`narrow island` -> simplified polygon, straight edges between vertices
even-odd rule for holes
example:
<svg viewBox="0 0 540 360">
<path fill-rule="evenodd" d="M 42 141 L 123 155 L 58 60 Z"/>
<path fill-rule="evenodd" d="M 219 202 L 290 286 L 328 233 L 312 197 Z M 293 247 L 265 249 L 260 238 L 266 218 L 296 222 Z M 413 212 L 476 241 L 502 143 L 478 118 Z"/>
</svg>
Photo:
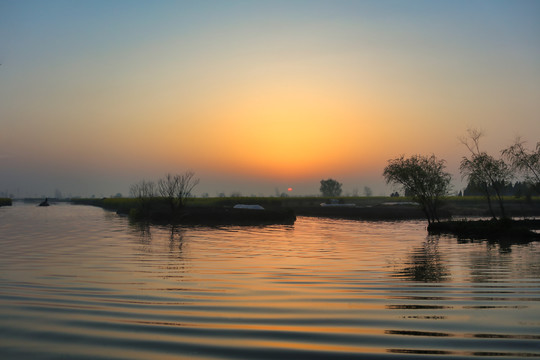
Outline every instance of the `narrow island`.
<svg viewBox="0 0 540 360">
<path fill-rule="evenodd" d="M 145 221 L 161 224 L 172 223 L 188 225 L 206 225 L 210 226 L 231 225 L 255 225 L 294 224 L 297 216 L 301 216 L 366 221 L 390 221 L 421 220 L 427 218 L 421 206 L 410 197 L 365 196 L 361 197 L 332 197 L 307 196 L 303 197 L 229 197 L 189 198 L 183 208 L 173 208 L 166 198 L 157 197 L 146 199 L 128 198 L 72 199 L 74 204 L 94 205 L 128 217 L 133 221 Z M 442 200 L 438 212 L 439 220 L 428 224 L 427 231 L 432 234 L 453 234 L 461 238 L 494 239 L 506 233 L 499 228 L 511 230 L 507 234 L 518 234 L 517 230 L 509 227 L 509 222 L 495 223 L 491 220 L 469 220 L 475 218 L 489 219 L 489 210 L 483 198 L 476 196 L 450 196 Z M 528 220 L 512 220 L 512 224 L 517 224 L 528 229 L 540 228 L 540 220 L 534 220 L 534 216 L 540 218 L 540 197 L 524 198 L 507 197 L 505 200 L 507 212 L 516 218 L 532 218 Z M 536 235 L 526 234 L 527 241 L 535 239 Z M 259 205 L 262 209 L 248 206 L 244 207 L 239 205 Z M 332 203 L 336 206 L 320 206 Z M 523 238 L 523 232 L 519 237 Z"/>
</svg>

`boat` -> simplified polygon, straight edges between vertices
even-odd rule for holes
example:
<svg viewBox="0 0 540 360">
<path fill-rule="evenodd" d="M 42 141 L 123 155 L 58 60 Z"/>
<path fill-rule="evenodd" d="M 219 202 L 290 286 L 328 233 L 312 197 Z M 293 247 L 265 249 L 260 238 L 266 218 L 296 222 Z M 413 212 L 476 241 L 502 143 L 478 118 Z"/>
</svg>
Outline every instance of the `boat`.
<svg viewBox="0 0 540 360">
<path fill-rule="evenodd" d="M 45 200 L 41 202 L 38 206 L 42 207 L 49 206 L 51 205 L 48 202 L 48 198 L 45 199 Z"/>
</svg>

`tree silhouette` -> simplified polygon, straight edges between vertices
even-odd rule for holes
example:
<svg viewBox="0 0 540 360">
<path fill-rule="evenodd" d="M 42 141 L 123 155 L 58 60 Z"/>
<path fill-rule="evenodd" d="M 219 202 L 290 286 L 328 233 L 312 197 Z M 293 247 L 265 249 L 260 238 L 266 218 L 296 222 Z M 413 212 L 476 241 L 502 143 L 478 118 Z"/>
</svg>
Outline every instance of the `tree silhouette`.
<svg viewBox="0 0 540 360">
<path fill-rule="evenodd" d="M 342 191 L 342 184 L 337 181 L 333 179 L 330 178 L 326 180 L 321 180 L 320 183 L 321 184 L 320 189 L 321 194 L 326 197 L 337 197 L 341 195 Z"/>
<path fill-rule="evenodd" d="M 176 198 L 180 207 L 182 207 L 185 205 L 186 199 L 192 196 L 192 192 L 196 185 L 199 185 L 200 179 L 194 177 L 195 173 L 192 171 L 187 171 L 183 174 L 181 174 L 174 176 L 177 178 L 178 184 L 176 192 Z"/>
<path fill-rule="evenodd" d="M 402 185 L 406 193 L 410 194 L 414 201 L 419 203 L 427 219 L 429 224 L 439 220 L 437 210 L 440 205 L 441 198 L 447 194 L 450 188 L 451 175 L 444 171 L 445 167 L 444 160 L 438 160 L 434 155 L 428 156 L 415 155 L 407 158 L 403 156 L 390 160 L 384 170 L 383 175 L 388 183 L 393 183 Z"/>
<path fill-rule="evenodd" d="M 167 200 L 171 209 L 173 213 L 178 209 L 180 204 L 176 196 L 178 191 L 180 178 L 179 175 L 173 175 L 169 173 L 162 178 L 158 180 L 158 190 L 160 195 Z"/>
<path fill-rule="evenodd" d="M 156 195 L 156 187 L 154 182 L 150 181 L 143 180 L 138 183 L 130 185 L 130 193 L 131 197 L 138 199 L 139 205 L 141 210 L 144 215 L 149 215 L 150 211 L 152 200 Z"/>
</svg>

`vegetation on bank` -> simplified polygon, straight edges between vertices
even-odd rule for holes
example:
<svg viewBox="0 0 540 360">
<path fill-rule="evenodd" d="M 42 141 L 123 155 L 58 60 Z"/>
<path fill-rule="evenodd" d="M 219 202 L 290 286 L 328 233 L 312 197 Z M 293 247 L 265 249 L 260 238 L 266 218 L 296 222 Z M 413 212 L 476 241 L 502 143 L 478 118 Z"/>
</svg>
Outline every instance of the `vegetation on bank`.
<svg viewBox="0 0 540 360">
<path fill-rule="evenodd" d="M 84 205 L 88 205 L 100 207 L 112 211 L 114 211 L 120 214 L 128 214 L 131 208 L 136 208 L 138 203 L 137 199 L 133 198 L 75 198 L 71 199 L 72 204 Z"/>
<path fill-rule="evenodd" d="M 149 221 L 157 223 L 177 223 L 193 225 L 243 225 L 292 224 L 297 216 L 307 216 L 376 221 L 391 221 L 411 219 L 420 219 L 424 216 L 419 205 L 414 203 L 412 197 L 325 197 L 312 196 L 308 197 L 227 197 L 189 198 L 189 205 L 173 216 L 170 210 L 168 199 L 161 197 L 147 198 L 147 205 L 150 213 L 142 213 L 139 200 L 134 198 L 72 199 L 75 204 L 93 205 L 127 215 L 134 221 Z M 540 220 L 511 220 L 507 218 L 496 220 L 470 220 L 470 217 L 491 217 L 483 196 L 447 196 L 441 204 L 438 214 L 447 220 L 428 224 L 428 232 L 432 234 L 452 234 L 461 239 L 484 239 L 505 243 L 519 243 L 540 240 L 540 235 L 531 229 L 540 229 Z M 526 198 L 504 197 L 508 215 L 516 217 L 540 217 L 540 197 Z M 237 204 L 262 205 L 267 211 L 232 209 Z M 353 204 L 356 206 L 320 206 L 330 202 L 347 205 Z M 449 220 L 458 217 L 468 218 L 468 220 Z"/>
<path fill-rule="evenodd" d="M 408 203 L 413 200 L 409 197 L 399 197 L 399 198 L 383 196 L 363 197 L 334 197 L 312 196 L 284 197 L 258 197 L 243 196 L 239 197 L 190 197 L 186 206 L 190 207 L 232 207 L 237 204 L 260 205 L 266 209 L 308 207 L 319 207 L 323 203 L 329 203 L 333 201 L 343 204 L 354 204 L 361 207 L 366 207 L 380 205 L 386 203 Z M 110 210 L 118 211 L 121 213 L 128 214 L 129 210 L 138 206 L 139 199 L 135 198 L 74 198 L 72 202 L 77 204 L 98 206 Z M 157 196 L 147 199 L 151 207 L 161 207 L 166 205 L 168 200 L 162 197 Z"/>
<path fill-rule="evenodd" d="M 293 223 L 296 218 L 294 213 L 291 209 L 284 207 L 279 199 L 269 198 L 189 198 L 189 204 L 180 208 L 171 208 L 169 198 L 157 197 L 144 198 L 142 203 L 140 198 L 114 198 L 92 199 L 72 199 L 74 204 L 98 206 L 108 210 L 115 211 L 119 214 L 128 215 L 133 221 L 148 221 L 160 223 L 203 224 L 209 225 L 226 224 L 238 225 L 285 224 Z M 239 204 L 258 204 L 264 207 L 266 211 L 239 209 L 233 209 L 234 205 Z"/>
<path fill-rule="evenodd" d="M 231 208 L 238 204 L 260 205 L 269 210 L 292 209 L 298 216 L 315 216 L 373 220 L 379 219 L 383 220 L 418 219 L 425 217 L 418 205 L 414 204 L 412 197 L 392 197 L 384 196 L 362 197 L 340 197 L 301 196 L 297 197 L 211 197 L 205 198 L 195 197 L 189 198 L 187 208 Z M 441 218 L 460 217 L 488 217 L 490 213 L 483 197 L 479 196 L 464 197 L 460 196 L 449 196 L 444 198 L 439 210 Z M 93 205 L 123 214 L 128 215 L 131 209 L 136 209 L 139 205 L 139 200 L 135 198 L 118 198 L 86 199 L 78 198 L 71 201 L 76 204 Z M 540 216 L 540 197 L 525 198 L 505 197 L 509 214 L 516 217 L 533 216 Z M 149 209 L 167 209 L 168 204 L 166 199 L 159 197 L 147 198 Z M 354 204 L 356 207 L 322 207 L 321 204 L 332 202 L 339 204 Z"/>
<path fill-rule="evenodd" d="M 9 198 L 0 198 L 0 206 L 11 206 L 12 204 L 12 200 Z"/>
<path fill-rule="evenodd" d="M 424 216 L 419 205 L 414 203 L 412 197 L 323 197 L 312 196 L 308 197 L 229 197 L 189 198 L 188 205 L 178 212 L 171 212 L 169 200 L 163 197 L 154 197 L 146 199 L 146 214 L 140 206 L 139 198 L 75 199 L 71 200 L 76 204 L 93 205 L 127 215 L 134 221 L 150 221 L 156 223 L 176 223 L 194 225 L 243 225 L 292 224 L 297 216 L 308 216 L 377 221 L 377 220 L 390 221 L 412 219 L 420 219 Z M 483 197 L 471 197 L 449 196 L 440 204 L 439 215 L 449 220 L 429 223 L 427 230 L 432 234 L 451 234 L 464 239 L 486 239 L 494 241 L 519 243 L 539 239 L 539 235 L 530 229 L 540 229 L 540 220 L 510 220 L 506 218 L 499 220 L 466 220 L 452 221 L 451 218 L 490 217 L 490 212 Z M 507 214 L 517 217 L 540 216 L 540 197 L 526 198 L 505 197 Z M 261 205 L 267 211 L 233 209 L 236 204 Z M 321 203 L 330 203 L 333 199 L 333 203 L 356 206 L 321 206 Z"/>
</svg>

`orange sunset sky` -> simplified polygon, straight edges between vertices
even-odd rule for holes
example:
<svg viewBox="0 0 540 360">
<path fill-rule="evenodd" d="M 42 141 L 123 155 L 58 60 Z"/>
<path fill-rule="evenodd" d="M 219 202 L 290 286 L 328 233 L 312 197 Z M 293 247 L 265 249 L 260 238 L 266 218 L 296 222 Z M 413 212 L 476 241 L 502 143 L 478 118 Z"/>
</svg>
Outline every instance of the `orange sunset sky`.
<svg viewBox="0 0 540 360">
<path fill-rule="evenodd" d="M 391 193 L 381 175 L 388 159 L 401 155 L 430 154 L 446 159 L 457 191 L 464 187 L 458 171 L 459 161 L 468 152 L 458 139 L 471 127 L 484 130 L 483 148 L 495 156 L 519 135 L 532 147 L 540 138 L 540 2 L 515 0 L 414 1 L 58 1 L 0 0 L 0 191 L 20 196 L 53 196 L 57 188 L 65 195 L 106 196 L 120 192 L 127 196 L 129 185 L 143 179 L 156 180 L 168 172 L 178 173 L 191 168 L 202 181 L 194 192 L 210 194 L 240 192 L 245 195 L 270 195 L 293 188 L 292 195 L 318 194 L 320 180 L 330 177 L 342 182 L 345 194 L 371 186 L 375 195 Z"/>
</svg>

